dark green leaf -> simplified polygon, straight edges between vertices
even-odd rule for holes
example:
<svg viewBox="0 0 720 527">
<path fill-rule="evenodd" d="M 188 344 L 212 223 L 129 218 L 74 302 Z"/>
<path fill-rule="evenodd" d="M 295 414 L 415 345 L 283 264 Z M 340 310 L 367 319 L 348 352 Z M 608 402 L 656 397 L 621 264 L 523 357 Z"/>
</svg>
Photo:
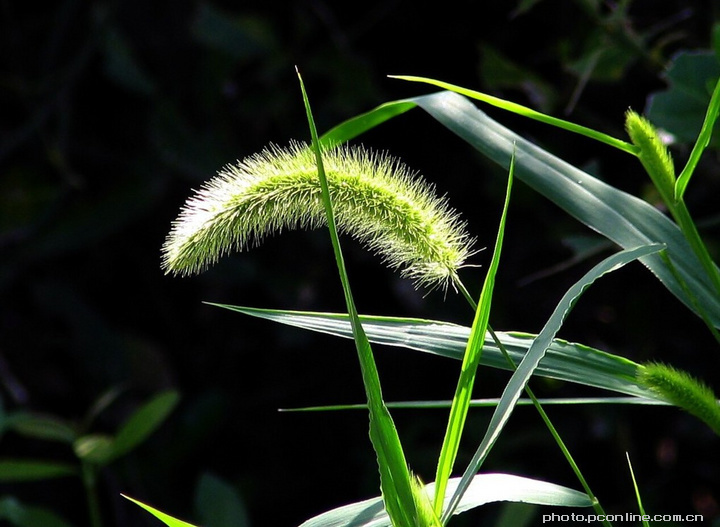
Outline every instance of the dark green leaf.
<svg viewBox="0 0 720 527">
<path fill-rule="evenodd" d="M 720 75 L 720 63 L 716 55 L 710 51 L 684 51 L 675 56 L 668 67 L 665 77 L 669 85 L 668 89 L 650 96 L 645 112 L 654 125 L 672 134 L 678 142 L 691 144 L 695 142 L 702 125 L 715 83 Z M 715 132 L 710 144 L 716 149 L 720 144 L 720 139 Z"/>
<path fill-rule="evenodd" d="M 0 524 L 5 525 L 6 522 L 17 527 L 71 527 L 71 525 L 52 511 L 42 507 L 30 505 L 21 502 L 13 497 L 6 497 L 0 498 Z"/>
<path fill-rule="evenodd" d="M 488 157 L 505 168 L 509 167 L 511 156 L 516 152 L 516 176 L 578 220 L 624 248 L 632 248 L 652 243 L 663 243 L 676 270 L 670 269 L 659 255 L 646 256 L 640 260 L 671 292 L 697 314 L 704 312 L 715 327 L 720 327 L 720 300 L 708 275 L 677 225 L 649 203 L 604 183 L 531 143 L 489 117 L 464 97 L 451 92 L 442 92 L 386 104 L 379 109 L 378 119 L 387 119 L 393 116 L 388 106 L 395 104 L 407 111 L 409 103 L 415 103 L 448 128 Z M 350 138 L 365 132 L 364 123 L 377 124 L 369 111 L 362 121 L 353 119 L 334 128 L 323 136 L 325 141 L 332 142 L 336 138 Z M 684 283 L 678 281 L 675 270 Z"/>
<path fill-rule="evenodd" d="M 21 435 L 33 438 L 71 443 L 77 438 L 77 433 L 73 427 L 68 423 L 56 417 L 24 412 L 8 415 L 4 424 L 5 429 L 12 430 Z"/>
<path fill-rule="evenodd" d="M 156 396 L 136 411 L 124 424 L 118 432 L 115 439 L 114 446 L 116 456 L 123 455 L 136 447 L 148 438 L 166 419 L 178 403 L 180 397 L 177 391 L 169 390 Z"/>
<path fill-rule="evenodd" d="M 6 459 L 0 460 L 0 482 L 8 482 L 35 481 L 68 476 L 77 475 L 77 470 L 74 466 L 69 464 L 51 461 L 24 459 Z"/>
<path fill-rule="evenodd" d="M 248 527 L 250 523 L 243 499 L 235 488 L 218 477 L 205 472 L 201 477 L 195 495 L 195 510 L 197 516 L 204 527 Z"/>
</svg>

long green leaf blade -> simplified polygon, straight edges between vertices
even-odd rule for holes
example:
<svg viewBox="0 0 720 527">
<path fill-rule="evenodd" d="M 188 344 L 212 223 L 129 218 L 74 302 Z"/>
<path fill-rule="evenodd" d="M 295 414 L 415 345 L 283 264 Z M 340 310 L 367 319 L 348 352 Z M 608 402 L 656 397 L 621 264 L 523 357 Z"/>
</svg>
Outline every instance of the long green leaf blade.
<svg viewBox="0 0 720 527">
<path fill-rule="evenodd" d="M 75 476 L 79 473 L 76 467 L 66 463 L 33 459 L 26 459 L 6 458 L 0 460 L 0 483 L 43 480 L 60 477 Z"/>
<path fill-rule="evenodd" d="M 321 148 L 304 83 L 298 71 L 298 76 L 312 139 L 312 147 L 316 156 L 318 175 L 322 190 L 322 199 L 325 207 L 330 235 L 350 320 L 368 403 L 370 418 L 370 439 L 377 456 L 382 494 L 386 509 L 395 527 L 416 527 L 418 514 L 416 508 L 412 482 L 410 473 L 396 428 L 388 410 L 384 404 L 379 377 L 370 344 L 364 331 L 355 306 L 350 285 L 345 266 L 334 216 L 332 201 L 323 165 Z"/>
<path fill-rule="evenodd" d="M 180 394 L 174 390 L 169 390 L 155 396 L 136 411 L 130 417 L 122 426 L 118 432 L 113 443 L 114 457 L 122 456 L 135 448 L 147 439 L 168 417 L 180 400 Z"/>
<path fill-rule="evenodd" d="M 661 212 L 643 200 L 610 186 L 531 143 L 489 117 L 463 96 L 452 92 L 438 93 L 384 104 L 382 117 L 390 118 L 392 114 L 387 107 L 393 104 L 406 108 L 409 102 L 416 104 L 445 126 L 495 162 L 507 169 L 514 152 L 516 156 L 516 177 L 556 204 L 579 221 L 626 249 L 653 243 L 664 243 L 683 286 L 658 254 L 646 257 L 640 260 L 661 282 L 672 293 L 694 312 L 702 317 L 704 312 L 714 327 L 720 328 L 720 300 L 713 285 L 703 267 L 677 225 Z M 335 137 L 349 139 L 369 130 L 361 125 L 368 123 L 378 124 L 370 116 L 371 110 L 362 121 L 349 121 L 335 127 L 323 136 L 324 141 L 333 142 Z"/>
<path fill-rule="evenodd" d="M 587 405 L 610 404 L 639 405 L 670 406 L 670 402 L 638 397 L 577 397 L 575 398 L 537 398 L 538 402 L 543 405 Z M 396 401 L 386 402 L 387 408 L 410 409 L 438 409 L 449 408 L 453 402 L 449 400 L 434 400 L 432 401 Z M 338 405 L 328 405 L 293 408 L 279 408 L 280 412 L 309 412 L 351 410 L 367 409 L 367 404 L 340 404 Z M 471 399 L 470 408 L 479 408 L 496 407 L 500 402 L 501 398 L 485 398 L 481 399 Z M 516 406 L 531 406 L 534 402 L 529 398 L 522 398 L 517 401 Z"/>
<path fill-rule="evenodd" d="M 704 151 L 710 143 L 715 124 L 720 113 L 720 79 L 718 79 L 713 92 L 701 130 L 692 150 L 689 158 L 685 166 L 675 183 L 674 196 L 676 202 L 682 200 L 689 181 Z"/>
<path fill-rule="evenodd" d="M 653 243 L 664 243 L 668 254 L 678 273 L 716 327 L 720 327 L 720 299 L 701 264 L 676 224 L 646 202 L 606 184 L 539 148 L 488 117 L 462 96 L 449 92 L 417 99 L 420 106 L 440 122 L 502 166 L 508 166 L 512 155 L 516 151 L 516 176 L 558 205 L 571 215 L 626 249 Z M 693 300 L 658 254 L 640 259 L 670 291 L 697 313 Z"/>
<path fill-rule="evenodd" d="M 621 267 L 630 262 L 662 249 L 662 246 L 656 244 L 623 251 L 612 255 L 595 266 L 570 288 L 560 301 L 550 318 L 534 341 L 525 357 L 518 366 L 504 390 L 499 404 L 494 412 L 485 435 L 468 466 L 442 518 L 445 523 L 459 503 L 465 491 L 486 458 L 508 420 L 529 380 L 551 344 L 567 315 L 584 291 L 600 277 Z"/>
<path fill-rule="evenodd" d="M 635 154 L 637 149 L 634 145 L 595 130 L 544 114 L 527 107 L 473 90 L 468 89 L 442 81 L 416 76 L 390 76 L 392 78 L 429 84 L 472 98 L 525 117 L 535 120 L 575 133 L 597 140 L 631 154 Z"/>
<path fill-rule="evenodd" d="M 623 394 L 657 400 L 657 395 L 637 383 L 637 376 L 640 365 L 628 359 L 586 346 L 555 339 L 548 350 L 546 356 L 535 371 L 536 375 L 595 387 Z M 469 336 L 471 328 L 446 322 L 422 319 L 359 315 L 369 339 L 376 344 L 405 348 L 461 361 Z M 345 314 L 263 309 L 219 304 L 210 304 L 248 315 L 308 330 L 346 338 L 352 338 L 352 332 L 348 318 Z M 536 336 L 523 333 L 496 332 L 516 365 L 522 360 Z M 509 370 L 508 364 L 490 335 L 486 334 L 480 365 Z"/>
<path fill-rule="evenodd" d="M 495 280 L 500 260 L 513 180 L 513 165 L 511 161 L 505 200 L 492 259 L 483 286 L 462 363 L 461 371 L 453 400 L 436 471 L 436 492 L 433 504 L 436 515 L 441 516 L 447 483 L 452 473 L 468 411 L 477 370 L 481 357 L 491 309 Z"/>
<path fill-rule="evenodd" d="M 5 525 L 11 525 L 15 527 L 73 527 L 72 525 L 59 516 L 53 511 L 44 507 L 24 503 L 12 496 L 4 496 L 0 498 L 0 524 Z"/>
</svg>

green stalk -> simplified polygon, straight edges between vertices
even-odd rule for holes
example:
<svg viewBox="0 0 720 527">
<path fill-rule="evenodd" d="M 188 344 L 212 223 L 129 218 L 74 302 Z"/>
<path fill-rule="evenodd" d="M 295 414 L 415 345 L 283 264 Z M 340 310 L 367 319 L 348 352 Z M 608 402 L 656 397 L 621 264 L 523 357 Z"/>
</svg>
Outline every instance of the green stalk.
<svg viewBox="0 0 720 527">
<path fill-rule="evenodd" d="M 473 324 L 463 357 L 460 376 L 458 380 L 438 461 L 435 484 L 435 493 L 433 507 L 435 513 L 439 518 L 442 513 L 447 486 L 456 458 L 469 407 L 478 366 L 482 352 L 486 331 L 488 325 L 496 274 L 498 270 L 513 179 L 514 167 L 514 157 L 510 165 L 505 201 L 491 263 L 483 285 L 479 305 L 476 306 Z M 467 292 L 458 279 L 454 280 L 467 296 Z"/>
<path fill-rule="evenodd" d="M 638 149 L 637 156 L 643 166 L 679 228 L 711 282 L 717 296 L 720 297 L 720 272 L 711 257 L 686 206 L 683 196 L 686 187 L 699 160 L 700 155 L 709 141 L 712 128 L 716 120 L 720 106 L 720 82 L 716 87 L 703 128 L 693 150 L 691 157 L 679 178 L 676 179 L 674 165 L 668 149 L 662 141 L 655 127 L 645 118 L 632 111 L 626 113 L 626 129 L 632 141 Z M 681 286 L 685 289 L 694 304 L 700 307 L 691 290 L 687 285 L 680 281 Z M 706 314 L 700 313 L 704 321 L 709 319 Z M 713 335 L 718 333 L 713 329 Z"/>
<path fill-rule="evenodd" d="M 633 484 L 639 511 L 643 518 L 643 527 L 649 527 L 649 521 L 645 520 L 646 512 L 643 505 L 639 490 L 632 465 L 630 459 L 629 455 L 626 451 L 626 457 L 628 462 L 628 466 Z"/>
<path fill-rule="evenodd" d="M 425 83 L 455 92 L 516 114 L 575 133 L 591 138 L 628 153 L 637 154 L 637 147 L 625 141 L 613 137 L 593 129 L 564 120 L 547 115 L 522 105 L 508 101 L 486 94 L 434 79 L 415 76 L 393 75 L 388 77 L 408 81 Z"/>
<path fill-rule="evenodd" d="M 682 200 L 689 181 L 693 174 L 702 154 L 710 142 L 714 127 L 720 113 L 720 78 L 716 84 L 707 109 L 705 118 L 698 137 L 687 162 L 683 170 L 675 183 L 674 192 L 674 199 L 678 201 Z"/>
<path fill-rule="evenodd" d="M 593 507 L 597 514 L 605 516 L 605 512 L 583 475 L 579 467 L 539 401 L 534 394 L 529 386 L 525 386 L 525 391 L 554 439 L 562 452 L 586 493 L 593 503 Z M 504 346 L 490 325 L 488 325 L 488 331 L 498 347 L 505 357 L 513 372 L 517 367 Z M 457 283 L 457 287 L 466 299 L 473 310 L 476 310 L 477 305 L 465 286 L 461 283 Z M 604 519 L 603 524 L 609 527 L 611 523 Z"/>
<path fill-rule="evenodd" d="M 88 504 L 88 509 L 90 520 L 90 525 L 93 527 L 102 527 L 103 525 L 97 489 L 97 467 L 90 463 L 82 461 L 82 478 Z"/>
<path fill-rule="evenodd" d="M 576 462 L 539 401 L 534 394 L 529 386 L 526 385 L 525 391 L 534 406 L 572 469 L 581 485 L 592 502 L 596 514 L 606 518 L 606 514 L 599 501 L 592 491 Z M 488 330 L 514 372 L 516 368 L 516 365 L 499 339 L 492 328 L 488 326 Z M 604 519 L 602 523 L 609 527 L 613 524 Z"/>
<path fill-rule="evenodd" d="M 304 84 L 298 71 L 298 76 L 308 119 L 321 187 L 330 235 L 353 332 L 370 414 L 370 438 L 377 457 L 383 500 L 389 516 L 394 527 L 440 527 L 439 520 L 432 514 L 428 500 L 416 479 L 411 475 L 396 428 L 383 399 L 379 376 L 370 345 L 361 324 L 354 302 L 339 240 L 327 178 L 324 169 L 318 136 Z"/>
<path fill-rule="evenodd" d="M 670 208 L 671 213 L 706 271 L 720 297 L 720 272 L 711 257 L 707 248 L 700 235 L 695 223 L 692 219 L 683 198 L 682 198 Z"/>
</svg>

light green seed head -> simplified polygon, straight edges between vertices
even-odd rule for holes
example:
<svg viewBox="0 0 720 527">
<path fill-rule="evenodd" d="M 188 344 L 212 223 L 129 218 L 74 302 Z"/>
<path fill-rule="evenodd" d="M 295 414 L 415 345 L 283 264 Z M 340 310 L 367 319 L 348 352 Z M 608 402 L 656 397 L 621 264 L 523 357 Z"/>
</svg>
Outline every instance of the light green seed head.
<svg viewBox="0 0 720 527">
<path fill-rule="evenodd" d="M 431 501 L 431 497 L 426 493 L 424 483 L 415 475 L 411 475 L 411 487 L 415 508 L 415 516 L 418 527 L 442 527 L 442 523 L 435 513 Z"/>
<path fill-rule="evenodd" d="M 421 285 L 444 288 L 458 279 L 457 272 L 472 253 L 472 243 L 457 213 L 449 208 L 446 200 L 435 196 L 432 187 L 410 172 L 406 166 L 385 154 L 376 154 L 362 148 L 344 146 L 323 151 L 323 160 L 338 227 L 340 231 L 351 235 L 382 257 L 385 263 Z M 261 242 L 265 236 L 287 229 L 313 229 L 327 224 L 321 197 L 321 190 L 313 152 L 305 144 L 293 143 L 287 148 L 271 147 L 224 169 L 186 201 L 162 248 L 162 266 L 167 273 L 186 275 L 200 272 L 231 251 L 242 251 Z"/>
<path fill-rule="evenodd" d="M 657 131 L 650 121 L 630 109 L 626 114 L 626 130 L 634 145 L 639 148 L 638 156 L 659 192 L 663 195 L 664 199 L 668 199 L 674 195 L 674 187 L 676 179 L 673 160 L 667 148 L 663 143 Z"/>
<path fill-rule="evenodd" d="M 706 385 L 685 372 L 661 363 L 647 363 L 638 371 L 638 381 L 663 397 L 669 402 L 683 409 L 703 421 L 714 430 L 716 434 L 720 435 L 720 406 L 713 391 Z"/>
</svg>

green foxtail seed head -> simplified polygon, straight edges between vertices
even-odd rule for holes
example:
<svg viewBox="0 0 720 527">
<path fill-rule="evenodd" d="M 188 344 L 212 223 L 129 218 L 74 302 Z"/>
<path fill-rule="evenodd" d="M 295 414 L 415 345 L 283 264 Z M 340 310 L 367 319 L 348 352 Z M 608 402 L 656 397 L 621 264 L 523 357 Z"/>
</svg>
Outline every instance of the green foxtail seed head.
<svg viewBox="0 0 720 527">
<path fill-rule="evenodd" d="M 667 148 L 663 143 L 656 129 L 649 121 L 632 110 L 628 110 L 626 114 L 626 130 L 634 145 L 639 148 L 638 157 L 650 176 L 654 184 L 667 203 L 673 199 L 676 177 L 672 158 Z"/>
<path fill-rule="evenodd" d="M 446 287 L 457 280 L 457 272 L 472 253 L 472 243 L 457 213 L 448 207 L 446 200 L 435 196 L 432 187 L 411 173 L 406 166 L 386 155 L 373 153 L 362 148 L 345 146 L 324 150 L 323 159 L 338 229 L 353 236 L 382 257 L 391 268 L 401 268 L 402 275 L 412 279 L 419 285 Z M 241 251 L 260 242 L 266 236 L 284 229 L 313 228 L 327 225 L 314 154 L 306 145 L 292 142 L 288 148 L 271 147 L 224 169 L 187 200 L 162 247 L 162 266 L 167 273 L 186 275 L 200 272 L 233 250 Z"/>
<path fill-rule="evenodd" d="M 669 402 L 685 410 L 706 423 L 716 434 L 720 435 L 720 406 L 713 391 L 707 386 L 687 373 L 664 364 L 658 363 L 648 363 L 638 370 L 638 382 L 662 396 Z"/>
<path fill-rule="evenodd" d="M 415 506 L 415 512 L 416 522 L 418 527 L 442 527 L 442 523 L 435 513 L 432 504 L 432 499 L 426 492 L 424 484 L 417 475 L 411 474 L 411 489 Z"/>
</svg>

